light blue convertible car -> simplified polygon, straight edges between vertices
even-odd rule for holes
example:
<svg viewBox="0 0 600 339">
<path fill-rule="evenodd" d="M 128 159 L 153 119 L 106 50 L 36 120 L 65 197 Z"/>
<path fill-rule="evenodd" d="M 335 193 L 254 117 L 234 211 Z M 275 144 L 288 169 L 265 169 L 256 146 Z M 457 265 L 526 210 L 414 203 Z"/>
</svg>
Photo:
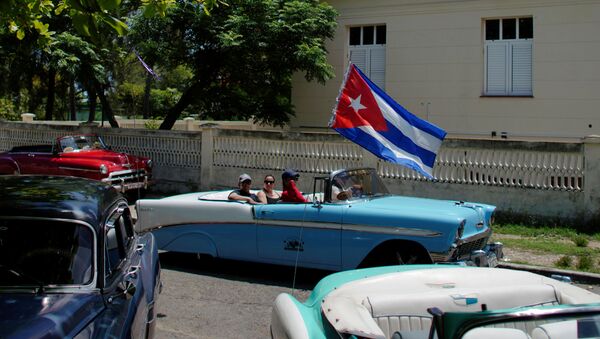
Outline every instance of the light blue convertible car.
<svg viewBox="0 0 600 339">
<path fill-rule="evenodd" d="M 314 193 L 306 195 L 310 202 L 301 204 L 287 203 L 252 205 L 243 202 L 226 200 L 231 190 L 184 194 L 160 199 L 143 199 L 136 202 L 138 218 L 136 227 L 142 230 L 151 229 L 161 250 L 203 254 L 223 258 L 339 271 L 356 268 L 394 264 L 407 264 L 463 261 L 476 266 L 495 266 L 502 253 L 502 244 L 488 244 L 495 207 L 486 204 L 438 200 L 391 195 L 374 170 L 362 168 L 336 171 L 327 176 L 314 178 Z"/>
</svg>

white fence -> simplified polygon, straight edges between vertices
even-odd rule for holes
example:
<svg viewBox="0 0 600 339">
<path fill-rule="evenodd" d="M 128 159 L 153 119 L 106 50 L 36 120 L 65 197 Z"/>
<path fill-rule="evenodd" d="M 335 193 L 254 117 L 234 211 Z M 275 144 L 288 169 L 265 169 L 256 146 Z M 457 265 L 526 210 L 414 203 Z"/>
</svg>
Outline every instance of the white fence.
<svg viewBox="0 0 600 339">
<path fill-rule="evenodd" d="M 575 143 L 547 142 L 522 142 L 506 140 L 483 140 L 449 139 L 444 141 L 434 168 L 434 180 L 428 180 L 411 170 L 378 160 L 366 151 L 333 133 L 306 133 L 283 131 L 232 130 L 206 126 L 199 131 L 164 131 L 121 128 L 117 129 L 93 127 L 0 122 L 0 152 L 19 145 L 50 143 L 54 138 L 66 134 L 80 132 L 101 134 L 115 150 L 151 157 L 155 164 L 154 177 L 157 189 L 173 192 L 233 187 L 239 174 L 245 172 L 256 178 L 257 185 L 268 172 L 277 175 L 286 168 L 293 168 L 301 172 L 300 188 L 305 191 L 312 190 L 312 177 L 341 168 L 369 166 L 377 168 L 392 192 L 427 197 L 478 201 L 497 205 L 499 211 L 573 220 L 594 220 L 600 209 L 600 145 L 597 137 L 589 137 Z"/>
</svg>

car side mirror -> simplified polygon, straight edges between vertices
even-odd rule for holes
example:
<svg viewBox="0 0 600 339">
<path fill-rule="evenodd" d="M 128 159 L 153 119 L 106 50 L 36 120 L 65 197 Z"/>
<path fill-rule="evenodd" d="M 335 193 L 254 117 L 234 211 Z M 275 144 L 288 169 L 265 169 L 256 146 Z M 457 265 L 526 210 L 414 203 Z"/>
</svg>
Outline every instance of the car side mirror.
<svg viewBox="0 0 600 339">
<path fill-rule="evenodd" d="M 315 198 L 314 198 L 312 207 L 317 208 L 322 208 L 322 203 L 315 195 Z"/>
</svg>

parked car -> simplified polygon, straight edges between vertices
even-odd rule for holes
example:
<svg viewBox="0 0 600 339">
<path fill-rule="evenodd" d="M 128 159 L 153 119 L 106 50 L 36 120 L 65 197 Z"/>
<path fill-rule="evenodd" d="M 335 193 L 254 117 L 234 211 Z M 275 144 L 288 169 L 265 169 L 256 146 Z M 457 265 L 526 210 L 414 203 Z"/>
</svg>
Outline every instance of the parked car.
<svg viewBox="0 0 600 339">
<path fill-rule="evenodd" d="M 157 297 L 161 289 L 160 268 L 155 240 L 151 233 L 135 234 L 126 199 L 111 186 L 87 179 L 67 177 L 35 176 L 1 176 L 0 181 L 0 301 L 0 338 L 152 338 L 155 326 Z"/>
<path fill-rule="evenodd" d="M 13 147 L 10 151 L 0 154 L 0 174 L 21 174 L 58 175 L 82 177 L 97 180 L 111 184 L 121 192 L 137 189 L 146 189 L 151 179 L 152 160 L 146 158 L 113 151 L 105 143 L 101 137 L 96 135 L 81 135 L 60 136 L 53 144 L 28 146 L 21 146 Z"/>
<path fill-rule="evenodd" d="M 206 254 L 215 257 L 330 270 L 340 270 L 383 265 L 460 261 L 479 266 L 495 266 L 502 253 L 502 244 L 487 244 L 492 232 L 490 228 L 495 207 L 486 204 L 428 199 L 390 195 L 374 169 L 337 170 L 328 176 L 315 178 L 313 193 L 306 196 L 312 202 L 303 204 L 289 203 L 254 205 L 238 201 L 227 201 L 230 190 L 177 195 L 161 199 L 142 199 L 137 201 L 137 226 L 144 230 L 153 230 L 160 250 Z M 333 198 L 334 185 L 340 186 L 345 195 L 342 200 Z"/>
<path fill-rule="evenodd" d="M 340 272 L 325 277 L 316 286 L 306 301 L 302 303 L 288 293 L 282 293 L 276 299 L 272 310 L 271 331 L 272 338 L 304 339 L 309 338 L 423 338 L 453 339 L 496 338 L 510 339 L 515 338 L 598 338 L 600 334 L 600 296 L 572 285 L 529 272 L 496 268 L 488 268 L 438 264 L 434 265 L 412 265 L 380 267 Z"/>
</svg>

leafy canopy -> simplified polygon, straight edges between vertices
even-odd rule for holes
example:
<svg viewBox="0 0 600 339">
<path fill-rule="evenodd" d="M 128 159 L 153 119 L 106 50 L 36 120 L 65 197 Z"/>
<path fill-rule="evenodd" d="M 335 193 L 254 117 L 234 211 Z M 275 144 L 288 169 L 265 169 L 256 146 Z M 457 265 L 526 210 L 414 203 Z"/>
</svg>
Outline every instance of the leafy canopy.
<svg viewBox="0 0 600 339">
<path fill-rule="evenodd" d="M 294 73 L 302 72 L 307 80 L 314 80 L 323 83 L 334 75 L 333 70 L 327 61 L 326 40 L 333 38 L 336 25 L 336 12 L 331 6 L 316 0 L 235 0 L 213 9 L 209 15 L 196 5 L 177 5 L 167 11 L 166 16 L 149 18 L 139 15 L 131 20 L 128 41 L 139 50 L 143 57 L 160 66 L 184 65 L 192 71 L 194 75 L 177 105 L 170 111 L 161 128 L 168 129 L 184 108 L 192 104 L 204 118 L 229 120 L 236 119 L 253 119 L 258 122 L 275 125 L 284 125 L 294 113 L 291 101 L 291 81 Z"/>
</svg>

